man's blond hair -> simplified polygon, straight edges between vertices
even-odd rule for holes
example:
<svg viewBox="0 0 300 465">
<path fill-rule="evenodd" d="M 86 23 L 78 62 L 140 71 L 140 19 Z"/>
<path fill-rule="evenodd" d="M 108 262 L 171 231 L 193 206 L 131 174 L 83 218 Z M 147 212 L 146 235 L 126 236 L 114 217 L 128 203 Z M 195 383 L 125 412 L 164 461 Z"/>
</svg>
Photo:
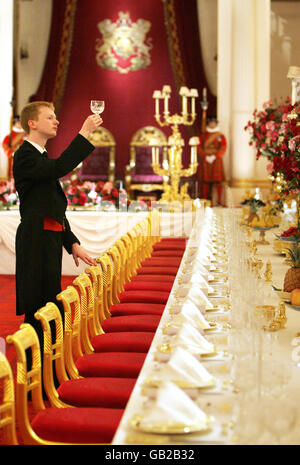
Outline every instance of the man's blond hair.
<svg viewBox="0 0 300 465">
<path fill-rule="evenodd" d="M 27 134 L 29 134 L 30 130 L 28 123 L 29 120 L 35 120 L 35 122 L 38 118 L 39 109 L 42 107 L 47 107 L 53 110 L 54 110 L 54 106 L 53 103 L 45 101 L 34 101 L 36 102 L 27 103 L 29 104 L 25 105 L 21 112 L 20 117 L 20 122 L 22 127 Z"/>
</svg>

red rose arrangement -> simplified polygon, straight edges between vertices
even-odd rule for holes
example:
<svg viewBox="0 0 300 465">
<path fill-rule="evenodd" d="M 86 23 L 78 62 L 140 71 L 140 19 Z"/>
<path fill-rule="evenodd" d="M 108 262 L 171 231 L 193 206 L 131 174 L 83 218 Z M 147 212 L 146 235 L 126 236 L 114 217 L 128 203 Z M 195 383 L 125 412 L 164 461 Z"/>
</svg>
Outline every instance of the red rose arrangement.
<svg viewBox="0 0 300 465">
<path fill-rule="evenodd" d="M 14 180 L 9 181 L 5 181 L 5 180 L 0 182 L 0 208 L 7 208 L 13 205 L 17 205 L 19 202 L 18 194 L 17 193 L 14 184 Z"/>
<path fill-rule="evenodd" d="M 281 234 L 280 237 L 286 238 L 291 237 L 299 238 L 299 232 L 295 226 L 292 226 Z"/>
<path fill-rule="evenodd" d="M 88 181 L 72 180 L 68 180 L 63 182 L 63 189 L 67 198 L 68 205 L 75 206 L 82 206 L 86 207 L 91 206 L 99 206 L 105 201 L 107 206 L 109 203 L 113 204 L 118 208 L 119 200 L 119 191 L 115 188 L 111 182 L 104 182 L 100 181 L 96 183 Z"/>
</svg>

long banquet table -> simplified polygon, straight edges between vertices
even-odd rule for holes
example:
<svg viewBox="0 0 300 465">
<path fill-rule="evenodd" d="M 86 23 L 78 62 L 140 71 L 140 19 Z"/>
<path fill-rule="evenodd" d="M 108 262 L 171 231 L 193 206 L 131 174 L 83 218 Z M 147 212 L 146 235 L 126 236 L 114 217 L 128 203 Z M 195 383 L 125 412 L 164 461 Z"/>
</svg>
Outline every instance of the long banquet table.
<svg viewBox="0 0 300 465">
<path fill-rule="evenodd" d="M 96 258 L 110 248 L 114 243 L 118 239 L 148 215 L 147 211 L 136 212 L 132 211 L 104 211 L 82 210 L 73 211 L 69 210 L 66 215 L 70 223 L 72 231 L 78 238 L 83 246 L 92 257 Z M 1 210 L 0 215 L 0 274 L 15 274 L 15 235 L 20 220 L 19 210 Z M 189 235 L 194 220 L 192 214 L 183 212 L 181 213 L 161 213 L 161 236 L 167 236 L 171 235 L 176 236 Z M 72 257 L 64 250 L 63 254 L 62 275 L 77 275 L 85 270 L 86 265 L 82 263 L 77 268 Z"/>
<path fill-rule="evenodd" d="M 170 333 L 170 327 L 187 301 L 184 287 L 189 285 L 188 274 L 197 254 L 205 245 L 199 239 L 205 221 L 199 219 L 192 229 L 185 253 L 158 328 L 112 444 L 117 445 L 144 444 L 153 445 L 192 445 L 277 444 L 300 444 L 299 388 L 300 384 L 300 340 L 296 335 L 300 328 L 300 313 L 285 301 L 287 321 L 284 328 L 274 332 L 263 331 L 260 321 L 255 330 L 234 325 L 230 303 L 231 294 L 228 282 L 221 279 L 218 285 L 212 277 L 223 276 L 217 269 L 223 266 L 223 271 L 231 266 L 229 255 L 223 255 L 224 250 L 210 256 L 209 271 L 214 292 L 218 297 L 207 297 L 216 307 L 210 308 L 200 300 L 198 306 L 212 330 L 202 332 L 202 336 L 217 347 L 216 353 L 200 355 L 186 340 L 178 338 L 178 332 Z M 270 260 L 273 276 L 269 283 L 264 276 L 262 267 L 260 276 L 265 294 L 252 296 L 258 302 L 271 304 L 278 308 L 280 298 L 271 285 L 282 289 L 284 275 L 288 267 L 283 256 L 273 250 L 274 229 L 265 234 L 269 244 L 257 246 L 256 260 L 260 259 L 264 266 Z M 192 373 L 194 361 L 189 365 L 189 352 L 218 382 L 208 387 L 198 387 L 185 382 Z M 256 356 L 252 359 L 242 351 L 248 349 L 249 333 L 254 334 Z M 207 423 L 207 428 L 195 423 L 198 407 L 207 419 L 212 417 L 212 423 Z M 221 209 L 214 209 L 213 216 L 207 208 L 210 221 L 218 220 Z M 222 217 L 240 212 L 222 209 Z M 175 352 L 174 358 L 180 367 L 170 367 L 170 360 Z M 176 352 L 176 342 L 172 347 L 172 341 L 179 341 L 178 346 L 185 351 Z M 190 424 L 182 421 L 190 416 Z M 199 331 L 198 319 L 194 326 Z M 251 240 L 257 237 L 254 231 Z"/>
</svg>

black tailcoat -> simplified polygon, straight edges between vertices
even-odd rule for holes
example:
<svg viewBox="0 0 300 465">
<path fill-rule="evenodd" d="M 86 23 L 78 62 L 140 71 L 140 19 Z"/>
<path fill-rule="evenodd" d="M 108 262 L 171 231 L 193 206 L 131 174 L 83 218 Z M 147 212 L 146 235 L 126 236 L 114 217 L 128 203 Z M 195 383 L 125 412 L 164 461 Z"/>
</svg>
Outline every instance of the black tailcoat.
<svg viewBox="0 0 300 465">
<path fill-rule="evenodd" d="M 65 216 L 67 200 L 59 182 L 59 178 L 69 173 L 94 150 L 94 146 L 85 138 L 78 134 L 59 158 L 49 159 L 46 154 L 41 154 L 30 142 L 25 141 L 14 154 L 13 173 L 15 181 L 15 186 L 20 199 L 20 209 L 21 221 L 16 234 L 16 311 L 17 315 L 25 314 L 25 321 L 34 325 L 34 313 L 49 301 L 56 303 L 56 295 L 61 289 L 61 263 L 63 246 L 71 255 L 72 251 L 72 244 L 79 241 L 72 232 Z M 61 232 L 43 230 L 43 221 L 45 216 L 51 217 L 60 223 L 65 223 L 65 231 Z"/>
</svg>

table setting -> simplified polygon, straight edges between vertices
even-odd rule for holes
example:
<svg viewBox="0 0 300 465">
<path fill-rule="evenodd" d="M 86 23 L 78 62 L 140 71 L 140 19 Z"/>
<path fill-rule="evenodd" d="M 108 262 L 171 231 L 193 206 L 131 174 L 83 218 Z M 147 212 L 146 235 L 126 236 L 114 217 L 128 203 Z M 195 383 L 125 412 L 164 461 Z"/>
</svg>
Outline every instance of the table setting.
<svg viewBox="0 0 300 465">
<path fill-rule="evenodd" d="M 292 355 L 292 342 L 297 331 L 296 311 L 291 315 L 291 308 L 283 302 L 272 286 L 279 276 L 283 277 L 286 264 L 282 264 L 282 257 L 275 253 L 271 245 L 258 245 L 255 255 L 247 232 L 240 222 L 240 212 L 235 209 L 218 210 L 206 209 L 205 216 L 198 220 L 191 232 L 185 253 L 166 306 L 145 362 L 112 444 L 188 444 L 192 445 L 297 444 L 300 430 L 297 396 L 297 391 L 300 379 L 299 365 Z M 266 277 L 262 266 L 252 266 L 253 260 L 271 264 Z M 271 420 L 274 411 L 274 424 Z"/>
</svg>

